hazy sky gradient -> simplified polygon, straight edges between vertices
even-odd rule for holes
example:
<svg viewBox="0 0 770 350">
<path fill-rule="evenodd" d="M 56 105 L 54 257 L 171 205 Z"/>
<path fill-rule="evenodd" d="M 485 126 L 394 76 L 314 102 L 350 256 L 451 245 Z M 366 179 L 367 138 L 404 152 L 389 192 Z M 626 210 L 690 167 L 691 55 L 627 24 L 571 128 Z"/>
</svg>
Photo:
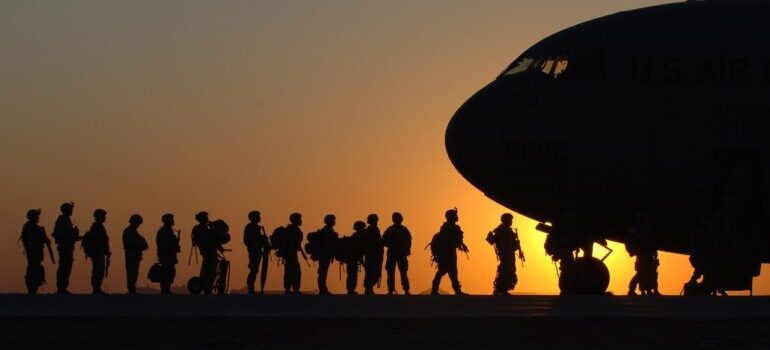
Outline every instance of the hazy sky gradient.
<svg viewBox="0 0 770 350">
<path fill-rule="evenodd" d="M 488 82 L 524 50 L 551 33 L 591 18 L 666 1 L 352 1 L 24 1 L 0 2 L 0 160 L 1 164 L 0 229 L 7 243 L 0 246 L 0 292 L 23 291 L 24 259 L 16 243 L 27 209 L 43 207 L 42 223 L 50 232 L 61 202 L 76 200 L 76 221 L 84 231 L 91 223 L 91 211 L 101 206 L 109 211 L 107 224 L 115 257 L 107 285 L 111 291 L 125 291 L 120 236 L 130 214 L 141 213 L 146 221 L 140 231 L 152 243 L 141 270 L 139 286 L 145 285 L 146 268 L 155 260 L 154 239 L 161 213 L 174 212 L 184 236 L 177 283 L 184 283 L 199 267 L 186 265 L 194 213 L 204 209 L 232 224 L 233 288 L 244 286 L 246 253 L 240 241 L 248 210 L 261 209 L 268 230 L 286 223 L 291 211 L 305 213 L 305 233 L 321 227 L 323 214 L 336 213 L 339 233 L 350 234 L 352 223 L 372 212 L 380 213 L 383 230 L 389 223 L 392 210 L 402 211 L 415 237 L 411 268 L 415 292 L 427 289 L 433 272 L 423 248 L 442 222 L 444 210 L 457 205 L 473 260 L 462 259 L 460 275 L 466 290 L 475 293 L 490 293 L 495 270 L 494 250 L 482 240 L 506 210 L 485 197 L 454 170 L 444 150 L 444 129 L 458 106 Z M 555 270 L 542 248 L 545 235 L 533 231 L 534 223 L 517 215 L 516 221 L 529 259 L 517 292 L 557 293 Z M 662 289 L 668 294 L 678 293 L 691 271 L 685 257 L 665 254 L 661 271 Z M 608 261 L 613 273 L 612 291 L 623 294 L 634 265 L 620 245 Z M 90 270 L 78 250 L 73 274 L 75 291 L 87 291 Z M 315 289 L 314 272 L 304 269 L 303 289 Z M 280 275 L 272 262 L 269 288 L 280 289 Z M 335 266 L 329 277 L 333 291 L 342 292 Z M 762 277 L 756 291 L 770 292 L 770 279 Z M 48 281 L 55 281 L 55 269 L 47 263 Z"/>
</svg>

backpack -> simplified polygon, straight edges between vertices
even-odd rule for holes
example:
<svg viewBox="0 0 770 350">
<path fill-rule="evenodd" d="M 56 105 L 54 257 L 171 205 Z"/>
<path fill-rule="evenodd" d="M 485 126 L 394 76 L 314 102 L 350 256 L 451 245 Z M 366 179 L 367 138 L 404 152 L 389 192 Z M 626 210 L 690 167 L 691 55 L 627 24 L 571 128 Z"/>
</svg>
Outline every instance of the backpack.
<svg viewBox="0 0 770 350">
<path fill-rule="evenodd" d="M 144 251 L 148 249 L 149 248 L 148 243 L 144 237 L 140 235 L 138 235 L 139 241 L 139 249 L 140 251 Z"/>
<path fill-rule="evenodd" d="M 87 257 L 91 257 L 96 255 L 95 246 L 96 244 L 94 235 L 90 230 L 82 236 L 81 241 L 81 247 Z"/>
<path fill-rule="evenodd" d="M 158 283 L 162 282 L 164 273 L 163 272 L 163 267 L 160 263 L 156 263 L 151 266 L 151 267 L 148 272 L 148 278 L 151 282 Z"/>
<path fill-rule="evenodd" d="M 321 234 L 319 230 L 314 232 L 308 233 L 307 238 L 308 242 L 305 245 L 305 250 L 307 254 L 309 254 L 312 260 L 317 261 L 320 259 L 320 251 L 319 251 L 321 244 Z"/>
<path fill-rule="evenodd" d="M 342 237 L 337 240 L 336 248 L 334 251 L 334 258 L 341 263 L 357 263 L 357 259 L 359 254 L 358 249 L 357 243 L 354 237 L 350 236 L 345 236 L 347 237 Z"/>
<path fill-rule="evenodd" d="M 270 236 L 270 243 L 272 248 L 276 250 L 276 256 L 280 258 L 284 258 L 286 251 L 286 229 L 283 225 L 275 229 Z"/>
<path fill-rule="evenodd" d="M 224 220 L 218 219 L 210 224 L 211 229 L 213 230 L 217 241 L 220 244 L 224 244 L 228 243 L 231 239 L 231 235 L 229 233 L 229 226 Z"/>
<path fill-rule="evenodd" d="M 443 258 L 451 254 L 456 249 L 453 245 L 450 235 L 441 231 L 435 234 L 434 234 L 429 245 L 430 250 L 431 254 L 431 259 L 433 262 L 437 262 Z"/>
</svg>

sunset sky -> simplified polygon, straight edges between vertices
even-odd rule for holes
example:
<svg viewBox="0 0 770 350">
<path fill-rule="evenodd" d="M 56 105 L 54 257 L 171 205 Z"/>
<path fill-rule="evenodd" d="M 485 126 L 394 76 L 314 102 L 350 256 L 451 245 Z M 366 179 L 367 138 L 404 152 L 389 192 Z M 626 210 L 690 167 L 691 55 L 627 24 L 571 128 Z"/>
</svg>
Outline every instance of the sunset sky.
<svg viewBox="0 0 770 350">
<path fill-rule="evenodd" d="M 240 240 L 249 210 L 260 210 L 268 231 L 287 223 L 290 212 L 303 212 L 306 233 L 321 227 L 324 214 L 336 214 L 339 234 L 350 235 L 353 222 L 377 212 L 384 230 L 393 211 L 401 211 L 414 237 L 410 268 L 414 293 L 428 289 L 434 271 L 424 247 L 443 222 L 443 211 L 456 205 L 471 254 L 460 259 L 460 278 L 467 293 L 491 293 L 496 264 L 493 249 L 483 239 L 507 210 L 484 196 L 455 171 L 444 150 L 444 129 L 457 108 L 529 47 L 547 35 L 586 20 L 624 10 L 669 2 L 632 0 L 486 1 L 366 1 L 219 1 L 187 0 L 163 1 L 24 1 L 0 1 L 0 193 L 0 229 L 5 241 L 0 246 L 0 292 L 22 292 L 25 261 L 17 241 L 28 208 L 43 208 L 42 223 L 51 233 L 61 202 L 76 201 L 75 221 L 85 232 L 97 207 L 108 210 L 107 226 L 114 255 L 110 274 L 105 283 L 107 292 L 126 292 L 121 235 L 131 214 L 140 213 L 146 220 L 140 231 L 150 242 L 137 285 L 147 286 L 146 271 L 155 260 L 155 237 L 162 213 L 173 212 L 184 237 L 176 284 L 184 284 L 200 267 L 187 265 L 194 214 L 203 209 L 231 224 L 232 289 L 245 287 L 246 252 Z M 555 266 L 543 250 L 545 235 L 534 230 L 536 222 L 513 213 L 528 260 L 520 275 L 516 293 L 558 294 Z M 686 256 L 663 253 L 660 280 L 663 294 L 678 294 L 691 272 Z M 621 244 L 611 245 L 615 251 L 607 260 L 612 276 L 610 291 L 624 295 L 634 266 Z M 78 249 L 73 272 L 72 291 L 89 292 L 90 267 Z M 329 276 L 331 292 L 341 293 L 344 289 L 335 263 Z M 303 265 L 303 290 L 315 290 L 315 272 Z M 770 278 L 767 273 L 755 280 L 755 293 L 770 294 Z M 282 289 L 281 276 L 272 260 L 268 289 Z M 46 258 L 47 284 L 42 291 L 55 292 L 55 269 Z"/>
</svg>

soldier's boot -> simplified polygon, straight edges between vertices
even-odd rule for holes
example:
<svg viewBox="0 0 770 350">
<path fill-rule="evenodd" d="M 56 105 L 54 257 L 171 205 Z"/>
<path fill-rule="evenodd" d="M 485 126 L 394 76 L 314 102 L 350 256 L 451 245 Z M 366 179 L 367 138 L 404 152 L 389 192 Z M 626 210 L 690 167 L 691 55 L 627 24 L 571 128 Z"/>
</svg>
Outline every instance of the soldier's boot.
<svg viewBox="0 0 770 350">
<path fill-rule="evenodd" d="M 431 295 L 439 295 L 439 291 L 440 279 L 435 279 L 435 277 L 432 283 Z"/>
<path fill-rule="evenodd" d="M 461 290 L 461 286 L 459 281 L 452 281 L 452 287 L 455 293 L 455 295 L 461 296 L 462 295 L 468 295 Z"/>
</svg>

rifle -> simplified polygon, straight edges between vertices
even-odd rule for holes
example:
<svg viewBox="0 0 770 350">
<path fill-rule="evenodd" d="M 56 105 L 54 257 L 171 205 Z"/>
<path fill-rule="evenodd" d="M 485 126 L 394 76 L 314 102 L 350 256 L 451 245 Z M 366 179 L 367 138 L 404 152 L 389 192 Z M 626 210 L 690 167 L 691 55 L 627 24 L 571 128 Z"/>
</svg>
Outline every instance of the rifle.
<svg viewBox="0 0 770 350">
<path fill-rule="evenodd" d="M 301 253 L 303 258 L 306 262 L 308 266 L 308 267 L 312 269 L 312 267 L 309 262 L 307 256 L 301 246 L 299 250 Z"/>
<path fill-rule="evenodd" d="M 45 237 L 45 244 L 49 255 L 53 264 L 56 264 L 55 257 L 54 259 L 53 251 L 51 245 L 50 239 L 47 238 L 47 235 L 44 228 L 41 227 L 42 231 L 43 229 L 43 234 Z"/>
</svg>

